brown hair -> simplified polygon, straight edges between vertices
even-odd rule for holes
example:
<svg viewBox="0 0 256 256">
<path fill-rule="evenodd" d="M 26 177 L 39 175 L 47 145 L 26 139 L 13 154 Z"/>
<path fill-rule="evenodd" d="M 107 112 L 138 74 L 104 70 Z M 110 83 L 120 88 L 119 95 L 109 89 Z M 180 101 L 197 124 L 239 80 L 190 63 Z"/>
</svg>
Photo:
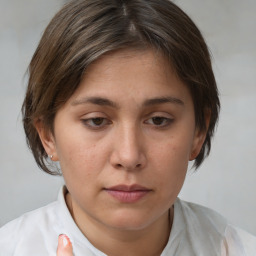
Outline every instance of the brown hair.
<svg viewBox="0 0 256 256">
<path fill-rule="evenodd" d="M 220 105 L 216 83 L 212 69 L 210 57 L 206 44 L 200 32 L 194 23 L 182 10 L 169 0 L 73 0 L 62 8 L 54 17 L 46 29 L 29 66 L 29 80 L 26 94 L 22 108 L 24 127 L 28 144 L 32 151 L 36 161 L 40 168 L 51 174 L 59 174 L 47 165 L 47 156 L 34 125 L 35 120 L 42 118 L 44 125 L 53 132 L 53 123 L 56 112 L 71 96 L 78 87 L 87 67 L 101 56 L 112 51 L 124 48 L 130 48 L 143 49 L 152 48 L 164 54 L 175 69 L 179 77 L 188 87 L 192 95 L 195 111 L 195 118 L 197 127 L 202 130 L 206 130 L 206 111 L 210 112 L 210 122 L 205 141 L 199 154 L 195 160 L 195 168 L 199 166 L 210 151 L 212 138 L 218 117 Z"/>
</svg>

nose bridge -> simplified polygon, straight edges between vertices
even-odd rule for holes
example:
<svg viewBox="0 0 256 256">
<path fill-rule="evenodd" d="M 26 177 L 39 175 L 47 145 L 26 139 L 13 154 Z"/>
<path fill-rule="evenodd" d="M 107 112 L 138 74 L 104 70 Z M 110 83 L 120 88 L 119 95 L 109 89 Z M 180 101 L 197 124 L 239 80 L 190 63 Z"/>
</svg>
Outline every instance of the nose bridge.
<svg viewBox="0 0 256 256">
<path fill-rule="evenodd" d="M 138 133 L 138 128 L 133 124 L 131 125 L 124 125 L 124 126 L 121 133 L 120 140 L 121 143 L 124 144 L 124 148 L 123 148 L 127 155 L 134 154 L 139 152 L 139 148 Z"/>
<path fill-rule="evenodd" d="M 126 169 L 132 169 L 136 168 L 141 167 L 145 164 L 145 156 L 143 151 L 142 140 L 142 139 L 139 127 L 135 126 L 137 125 L 133 123 L 126 123 L 124 124 L 119 126 L 118 129 L 116 136 L 114 150 L 113 155 L 114 153 L 114 162 L 115 166 L 122 167 Z"/>
</svg>

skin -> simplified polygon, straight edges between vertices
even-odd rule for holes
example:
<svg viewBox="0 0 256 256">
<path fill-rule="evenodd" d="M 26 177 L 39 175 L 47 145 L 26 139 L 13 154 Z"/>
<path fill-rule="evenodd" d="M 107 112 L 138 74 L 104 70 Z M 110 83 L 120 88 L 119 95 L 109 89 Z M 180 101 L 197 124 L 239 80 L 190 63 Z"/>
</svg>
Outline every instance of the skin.
<svg viewBox="0 0 256 256">
<path fill-rule="evenodd" d="M 57 256 L 73 256 L 72 245 L 69 239 L 66 235 L 60 235 L 58 239 L 58 245 L 57 252 Z"/>
<path fill-rule="evenodd" d="M 193 160 L 199 153 L 205 138 L 205 132 L 198 130 L 195 125 L 195 118 L 192 98 L 187 87 L 177 76 L 166 60 L 160 55 L 150 50 L 142 52 L 129 50 L 122 50 L 105 56 L 93 63 L 88 69 L 79 87 L 62 108 L 57 112 L 54 123 L 54 135 L 44 128 L 42 121 L 38 121 L 36 126 L 45 149 L 48 155 L 53 155 L 52 160 L 60 162 L 63 175 L 69 192 L 66 197 L 67 204 L 76 223 L 80 229 L 93 245 L 108 255 L 160 255 L 168 240 L 173 217 L 173 205 L 182 187 L 185 177 L 189 160 Z M 121 184 L 129 185 L 138 184 L 148 189 L 146 195 L 132 203 L 121 202 L 108 193 L 106 189 Z"/>
</svg>

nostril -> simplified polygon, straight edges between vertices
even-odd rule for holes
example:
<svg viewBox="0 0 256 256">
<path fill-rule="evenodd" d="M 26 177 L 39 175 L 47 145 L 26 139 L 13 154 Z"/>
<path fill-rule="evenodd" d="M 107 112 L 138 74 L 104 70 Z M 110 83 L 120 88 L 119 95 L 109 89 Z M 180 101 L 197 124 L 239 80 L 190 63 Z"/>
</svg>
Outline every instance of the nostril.
<svg viewBox="0 0 256 256">
<path fill-rule="evenodd" d="M 132 167 L 133 166 L 125 166 L 121 164 L 117 164 L 115 165 L 117 169 L 121 169 L 124 168 L 128 170 L 129 169 L 130 170 L 134 169 L 138 169 L 141 168 L 142 164 L 136 164 L 136 165 Z"/>
</svg>

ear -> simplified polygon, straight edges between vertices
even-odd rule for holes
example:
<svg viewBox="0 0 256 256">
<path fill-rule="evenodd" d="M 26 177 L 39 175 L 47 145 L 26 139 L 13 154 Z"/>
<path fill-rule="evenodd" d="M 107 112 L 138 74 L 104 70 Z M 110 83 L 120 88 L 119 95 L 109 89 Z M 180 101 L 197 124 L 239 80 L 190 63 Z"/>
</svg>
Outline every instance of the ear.
<svg viewBox="0 0 256 256">
<path fill-rule="evenodd" d="M 206 137 L 210 121 L 210 115 L 211 117 L 210 111 L 206 111 L 205 116 L 205 128 L 206 129 L 202 130 L 197 127 L 195 131 L 192 148 L 191 150 L 191 154 L 190 155 L 189 160 L 192 161 L 197 157 L 200 152 Z"/>
<path fill-rule="evenodd" d="M 198 128 L 195 134 L 192 147 L 190 155 L 189 160 L 192 161 L 197 157 L 201 150 L 203 144 L 205 140 L 206 135 L 206 131 L 199 131 L 199 129 Z"/>
<path fill-rule="evenodd" d="M 56 146 L 55 140 L 53 135 L 49 128 L 46 128 L 42 119 L 40 117 L 38 120 L 34 122 L 34 125 L 37 131 L 40 138 L 42 144 L 46 152 L 50 157 L 52 161 L 57 161 L 59 160 L 57 155 Z"/>
</svg>

